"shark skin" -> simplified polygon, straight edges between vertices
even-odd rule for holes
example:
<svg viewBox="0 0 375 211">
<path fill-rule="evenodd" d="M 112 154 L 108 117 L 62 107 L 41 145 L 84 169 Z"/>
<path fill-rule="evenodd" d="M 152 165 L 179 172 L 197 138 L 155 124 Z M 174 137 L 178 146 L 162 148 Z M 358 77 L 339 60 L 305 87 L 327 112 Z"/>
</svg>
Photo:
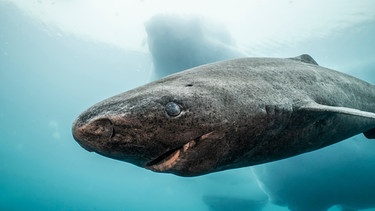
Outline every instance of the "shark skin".
<svg viewBox="0 0 375 211">
<path fill-rule="evenodd" d="M 290 157 L 325 147 L 360 133 L 371 139 L 375 138 L 375 86 L 366 82 L 340 72 L 319 66 L 308 54 L 293 58 L 243 58 L 208 64 L 180 72 L 110 98 L 96 104 L 85 111 L 74 121 L 72 130 L 74 139 L 84 148 L 110 158 L 121 160 L 157 172 L 171 173 L 181 176 L 197 176 L 224 170 L 249 166 L 270 162 Z"/>
</svg>

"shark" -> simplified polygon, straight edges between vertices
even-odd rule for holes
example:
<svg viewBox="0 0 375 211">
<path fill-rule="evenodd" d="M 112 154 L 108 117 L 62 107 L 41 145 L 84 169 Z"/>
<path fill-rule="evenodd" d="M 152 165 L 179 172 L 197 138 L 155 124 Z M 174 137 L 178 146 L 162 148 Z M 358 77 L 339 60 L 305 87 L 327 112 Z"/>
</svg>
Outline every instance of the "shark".
<svg viewBox="0 0 375 211">
<path fill-rule="evenodd" d="M 362 133 L 369 139 L 375 139 L 375 86 L 364 81 L 343 73 L 320 66 L 311 56 L 304 54 L 294 58 L 240 58 L 203 65 L 177 73 L 109 98 L 92 106 L 77 117 L 73 124 L 72 131 L 73 137 L 84 149 L 111 158 L 127 162 L 156 172 L 169 173 L 187 177 L 204 175 L 209 173 L 261 164 L 283 159 L 319 149 L 336 143 L 355 135 Z"/>
</svg>

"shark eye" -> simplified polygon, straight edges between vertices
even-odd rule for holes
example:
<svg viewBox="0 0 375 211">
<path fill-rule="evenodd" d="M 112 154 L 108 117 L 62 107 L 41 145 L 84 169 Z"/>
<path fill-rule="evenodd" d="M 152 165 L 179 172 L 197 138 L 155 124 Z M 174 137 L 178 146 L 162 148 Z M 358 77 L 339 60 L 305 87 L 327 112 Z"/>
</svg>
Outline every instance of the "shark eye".
<svg viewBox="0 0 375 211">
<path fill-rule="evenodd" d="M 168 115 L 169 116 L 174 117 L 178 116 L 181 112 L 181 107 L 177 104 L 173 102 L 170 102 L 166 104 L 165 109 L 165 110 Z"/>
</svg>

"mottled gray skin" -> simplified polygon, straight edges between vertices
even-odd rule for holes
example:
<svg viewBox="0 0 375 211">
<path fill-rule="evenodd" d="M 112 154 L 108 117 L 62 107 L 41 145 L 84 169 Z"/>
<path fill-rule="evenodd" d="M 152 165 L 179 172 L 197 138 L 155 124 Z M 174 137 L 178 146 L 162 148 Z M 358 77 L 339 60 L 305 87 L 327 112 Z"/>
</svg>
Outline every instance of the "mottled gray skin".
<svg viewBox="0 0 375 211">
<path fill-rule="evenodd" d="M 345 74 L 318 66 L 312 58 L 307 55 L 292 59 L 264 58 L 243 58 L 205 65 L 181 72 L 107 99 L 93 106 L 79 116 L 73 126 L 73 134 L 78 143 L 87 150 L 96 152 L 102 155 L 127 162 L 159 172 L 167 172 L 182 176 L 195 176 L 223 170 L 248 166 L 274 161 L 318 149 L 335 143 L 359 133 L 365 132 L 375 128 L 375 119 L 337 113 L 336 112 L 310 109 L 309 105 L 326 105 L 352 108 L 375 113 L 375 86 Z M 166 103 L 175 102 L 181 109 L 181 113 L 176 117 L 169 116 L 165 109 Z M 373 130 L 366 135 L 373 139 Z"/>
</svg>

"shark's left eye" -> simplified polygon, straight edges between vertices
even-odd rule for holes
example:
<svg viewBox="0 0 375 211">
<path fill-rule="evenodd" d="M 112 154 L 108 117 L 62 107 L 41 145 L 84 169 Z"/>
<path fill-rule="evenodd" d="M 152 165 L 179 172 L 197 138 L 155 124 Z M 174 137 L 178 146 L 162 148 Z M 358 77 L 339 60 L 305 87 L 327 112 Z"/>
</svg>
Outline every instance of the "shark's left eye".
<svg viewBox="0 0 375 211">
<path fill-rule="evenodd" d="M 178 116 L 181 112 L 181 107 L 177 104 L 173 102 L 170 102 L 166 104 L 165 109 L 166 112 L 169 116 L 174 117 Z"/>
</svg>

